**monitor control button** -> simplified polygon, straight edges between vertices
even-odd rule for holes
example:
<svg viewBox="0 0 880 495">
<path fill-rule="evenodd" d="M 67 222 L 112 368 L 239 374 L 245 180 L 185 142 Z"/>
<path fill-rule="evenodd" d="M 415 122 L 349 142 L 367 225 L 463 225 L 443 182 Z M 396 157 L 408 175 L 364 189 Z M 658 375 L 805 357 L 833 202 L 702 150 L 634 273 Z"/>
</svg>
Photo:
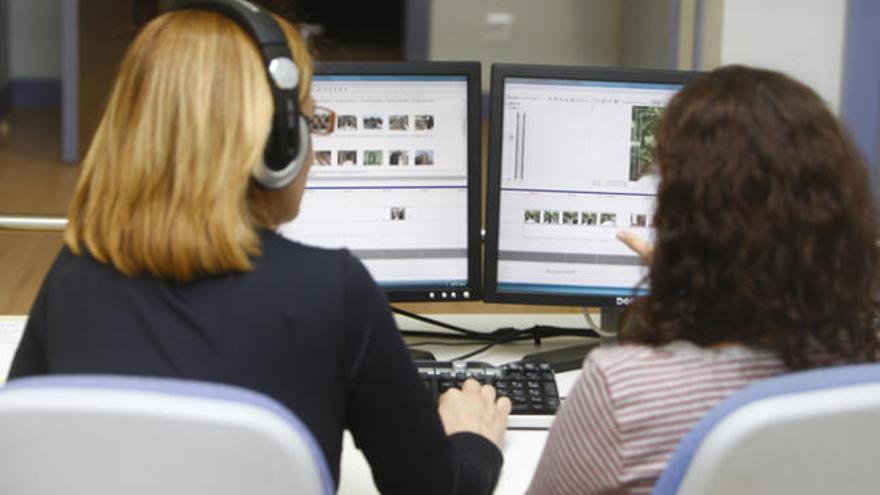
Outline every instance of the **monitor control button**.
<svg viewBox="0 0 880 495">
<path fill-rule="evenodd" d="M 468 291 L 464 291 L 463 294 L 463 298 L 467 299 L 470 298 L 470 292 Z"/>
<path fill-rule="evenodd" d="M 457 293 L 453 292 L 449 294 L 452 299 L 456 299 L 457 297 Z"/>
<path fill-rule="evenodd" d="M 441 298 L 446 299 L 448 296 L 449 295 L 445 292 L 442 292 L 441 294 Z"/>
<path fill-rule="evenodd" d="M 430 299 L 434 299 L 436 296 L 434 292 L 430 292 L 429 291 L 428 296 Z"/>
</svg>

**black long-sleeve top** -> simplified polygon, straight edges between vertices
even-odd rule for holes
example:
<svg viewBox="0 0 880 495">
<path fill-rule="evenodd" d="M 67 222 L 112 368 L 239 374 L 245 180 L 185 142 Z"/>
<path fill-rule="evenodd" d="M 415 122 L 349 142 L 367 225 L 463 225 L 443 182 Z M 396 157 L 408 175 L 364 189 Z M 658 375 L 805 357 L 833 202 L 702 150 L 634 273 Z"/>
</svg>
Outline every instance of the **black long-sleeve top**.
<svg viewBox="0 0 880 495">
<path fill-rule="evenodd" d="M 146 276 L 128 277 L 86 255 L 75 255 L 63 248 L 38 293 L 11 368 L 10 378 L 47 373 L 104 373 L 172 377 L 228 383 L 260 391 L 283 403 L 309 427 L 322 449 L 337 485 L 343 430 L 348 428 L 369 462 L 376 485 L 383 494 L 466 494 L 491 493 L 503 462 L 500 451 L 484 437 L 464 432 L 446 437 L 434 404 L 411 362 L 389 310 L 387 301 L 361 263 L 345 250 L 324 250 L 289 241 L 272 232 L 260 231 L 263 254 L 255 259 L 253 271 L 205 278 L 186 285 Z"/>
</svg>

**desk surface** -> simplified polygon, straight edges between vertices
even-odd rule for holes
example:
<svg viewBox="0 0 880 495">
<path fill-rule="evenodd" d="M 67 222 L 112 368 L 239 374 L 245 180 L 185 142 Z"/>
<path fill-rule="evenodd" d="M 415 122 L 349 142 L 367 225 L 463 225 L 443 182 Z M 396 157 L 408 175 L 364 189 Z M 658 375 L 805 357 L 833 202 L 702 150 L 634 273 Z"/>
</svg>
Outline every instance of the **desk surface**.
<svg viewBox="0 0 880 495">
<path fill-rule="evenodd" d="M 522 494 L 526 489 L 539 460 L 547 435 L 546 431 L 510 430 L 507 435 L 503 449 L 505 462 L 495 493 L 499 495 Z M 481 331 L 489 331 L 502 326 L 527 327 L 537 323 L 574 327 L 583 326 L 583 318 L 576 314 L 532 314 L 528 315 L 436 315 L 440 320 Z M 343 495 L 377 494 L 369 466 L 361 452 L 355 446 L 352 438 L 347 431 L 344 436 L 339 493 Z M 557 338 L 548 340 L 538 348 L 529 340 L 505 344 L 471 358 L 497 365 L 517 360 L 525 354 L 542 350 L 549 350 L 585 342 L 577 338 Z M 26 319 L 24 316 L 0 316 L 0 386 L 4 383 Z M 468 352 L 468 347 L 426 346 L 421 348 L 430 351 L 439 359 L 445 359 Z M 557 385 L 562 397 L 566 397 L 580 371 L 557 373 Z M 430 326 L 399 318 L 399 325 L 404 328 L 430 330 Z"/>
<path fill-rule="evenodd" d="M 13 357 L 19 343 L 27 317 L 25 316 L 0 316 L 0 385 L 4 384 L 10 368 Z"/>
<path fill-rule="evenodd" d="M 518 495 L 524 493 L 538 464 L 547 436 L 547 431 L 508 430 L 503 448 L 504 458 L 504 466 L 495 491 L 495 495 Z M 339 495 L 374 495 L 379 493 L 373 483 L 369 466 L 363 454 L 355 447 L 352 437 L 346 431 L 343 441 L 343 452 L 341 457 Z M 585 339 L 573 338 L 556 338 L 545 341 L 542 346 L 537 347 L 531 342 L 525 341 L 503 344 L 471 359 L 498 365 L 519 359 L 525 354 L 542 350 L 550 350 L 570 345 L 583 343 Z M 444 359 L 467 352 L 467 347 L 424 346 L 419 348 L 431 351 L 437 359 Z M 580 372 L 578 370 L 556 374 L 558 388 L 562 397 L 566 397 Z M 563 326 L 579 326 L 584 320 L 578 315 L 551 315 L 565 317 L 573 316 L 576 318 L 563 318 L 553 324 Z M 465 318 L 455 324 L 462 324 L 469 320 Z M 449 322 L 451 319 L 440 316 L 442 320 Z M 530 326 L 531 324 L 517 324 L 517 326 Z"/>
<path fill-rule="evenodd" d="M 547 435 L 547 431 L 519 431 L 508 431 L 503 449 L 504 457 L 504 465 L 495 491 L 495 495 L 519 495 L 525 492 L 540 458 Z M 350 434 L 346 431 L 344 436 L 340 470 L 341 475 L 338 493 L 342 495 L 375 495 L 380 494 L 373 483 L 370 468 L 361 452 L 357 450 Z"/>
</svg>

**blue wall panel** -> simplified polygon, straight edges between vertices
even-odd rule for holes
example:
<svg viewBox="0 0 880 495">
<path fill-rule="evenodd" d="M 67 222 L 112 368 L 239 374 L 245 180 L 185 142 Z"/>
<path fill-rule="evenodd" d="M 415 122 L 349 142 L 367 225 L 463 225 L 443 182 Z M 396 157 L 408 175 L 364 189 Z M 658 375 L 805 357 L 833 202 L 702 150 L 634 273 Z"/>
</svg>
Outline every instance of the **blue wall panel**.
<svg viewBox="0 0 880 495">
<path fill-rule="evenodd" d="M 867 161 L 870 169 L 875 197 L 880 198 L 880 0 L 849 0 L 848 4 L 842 102 L 841 114 Z"/>
</svg>

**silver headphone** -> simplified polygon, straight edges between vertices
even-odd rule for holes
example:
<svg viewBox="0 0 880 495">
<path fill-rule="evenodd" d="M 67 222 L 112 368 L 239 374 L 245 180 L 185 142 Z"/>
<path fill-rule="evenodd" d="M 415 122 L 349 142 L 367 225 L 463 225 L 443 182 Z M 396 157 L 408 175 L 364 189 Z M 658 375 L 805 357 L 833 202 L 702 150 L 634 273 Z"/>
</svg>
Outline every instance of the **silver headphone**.
<svg viewBox="0 0 880 495">
<path fill-rule="evenodd" d="M 179 0 L 173 4 L 171 10 L 190 9 L 207 10 L 220 13 L 238 23 L 256 42 L 262 57 L 273 98 L 274 110 L 272 129 L 267 142 L 262 161 L 253 172 L 253 177 L 263 188 L 278 189 L 284 187 L 295 179 L 305 164 L 309 146 L 309 127 L 305 118 L 301 115 L 298 102 L 299 92 L 298 84 L 299 72 L 289 48 L 284 32 L 269 12 L 246 0 Z"/>
</svg>

